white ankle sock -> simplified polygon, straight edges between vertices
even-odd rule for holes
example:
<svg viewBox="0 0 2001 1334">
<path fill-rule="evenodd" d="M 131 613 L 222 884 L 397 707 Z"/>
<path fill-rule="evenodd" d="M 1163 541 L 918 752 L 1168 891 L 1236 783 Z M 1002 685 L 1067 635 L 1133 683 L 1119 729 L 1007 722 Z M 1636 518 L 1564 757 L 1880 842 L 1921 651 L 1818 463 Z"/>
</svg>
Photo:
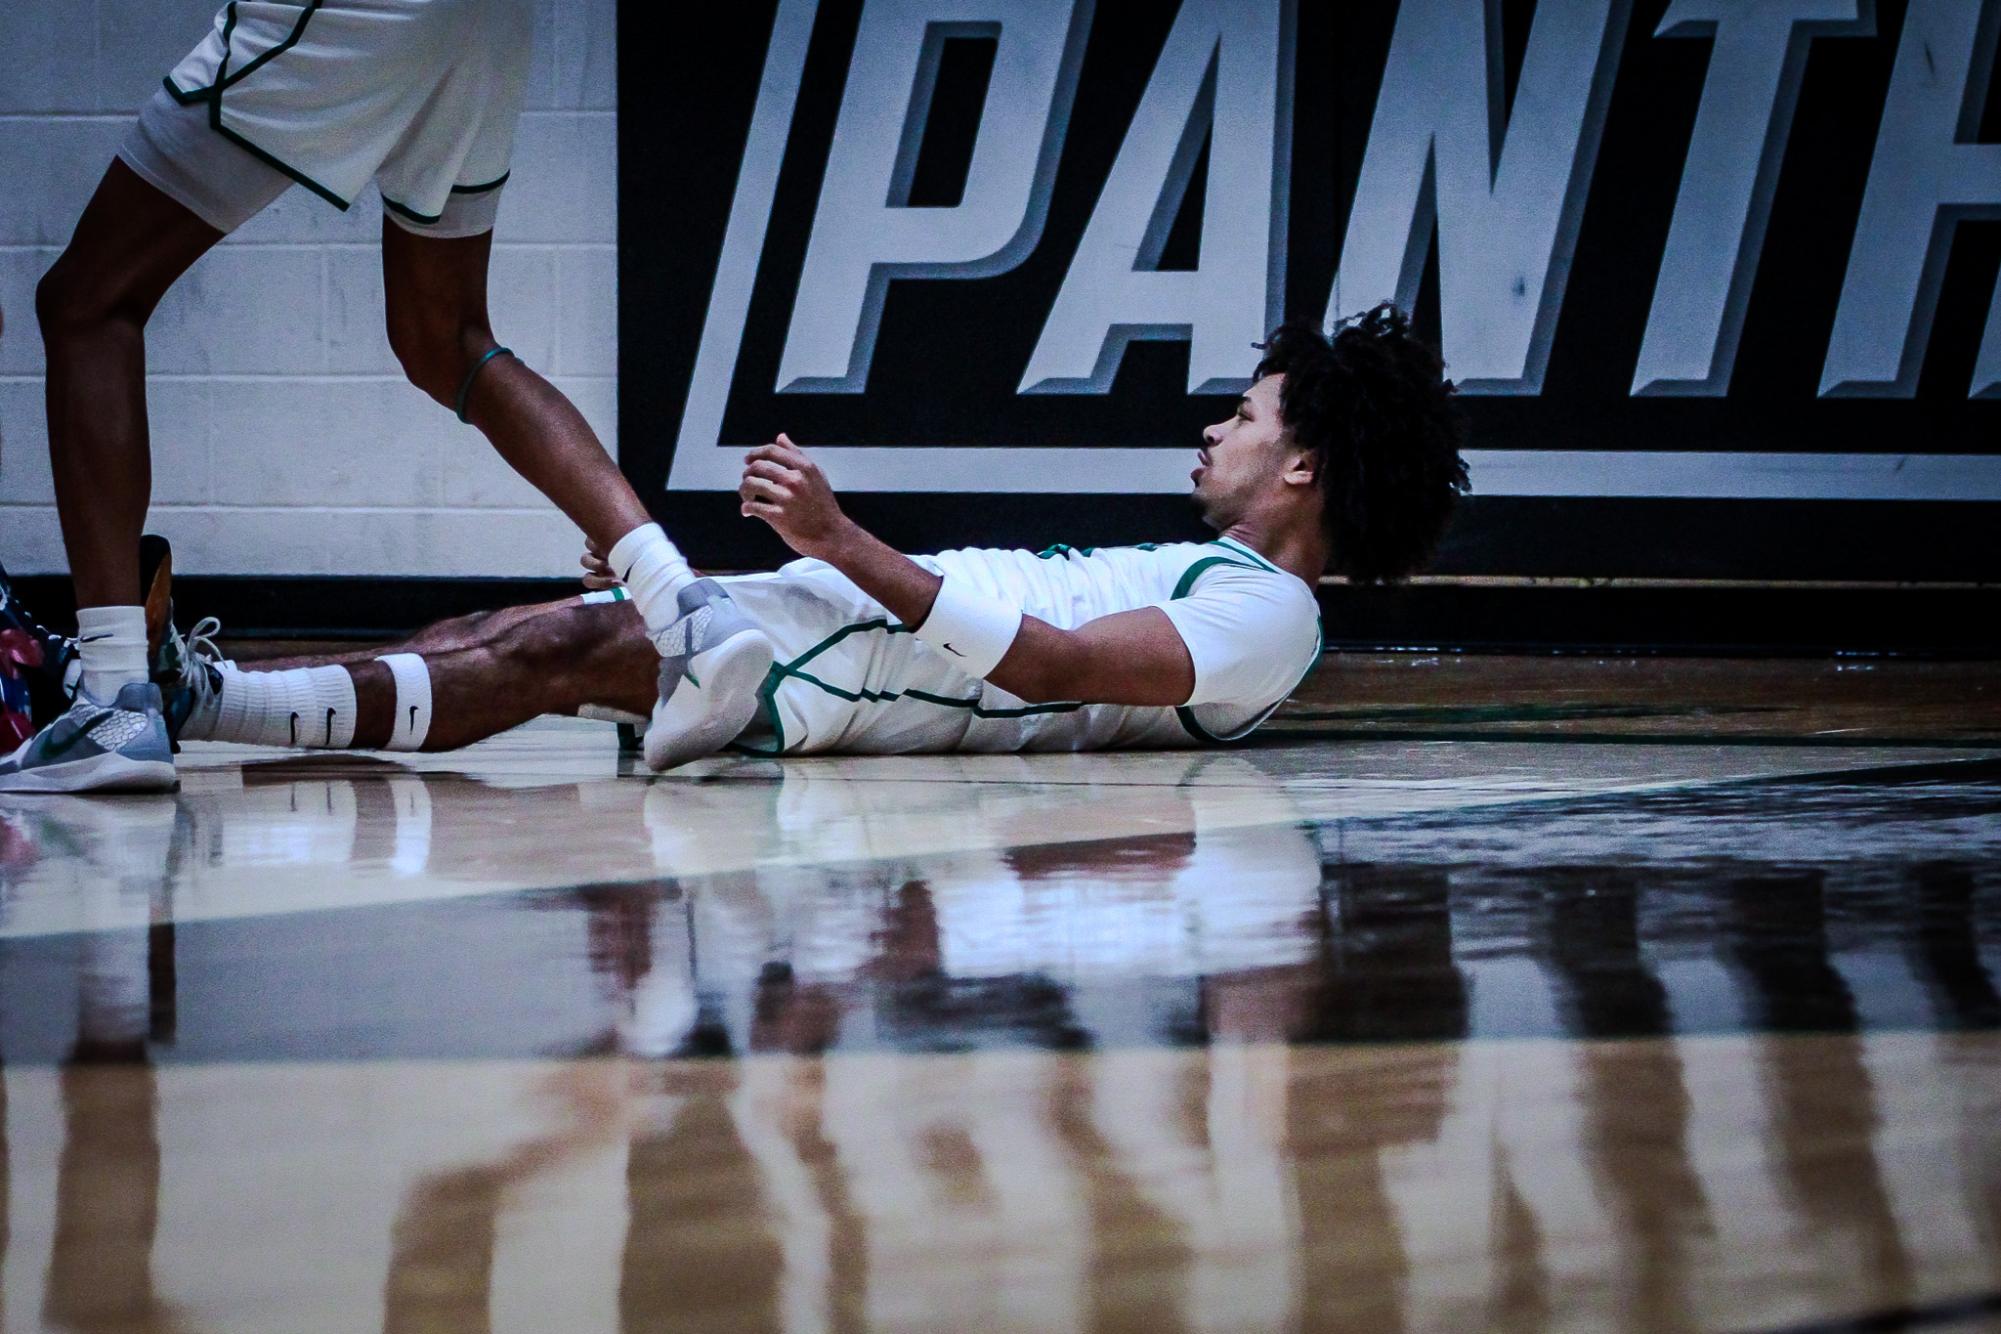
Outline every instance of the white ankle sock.
<svg viewBox="0 0 2001 1334">
<path fill-rule="evenodd" d="M 683 557 L 656 522 L 633 529 L 615 544 L 607 557 L 607 563 L 625 584 L 651 635 L 657 635 L 678 619 L 677 593 L 696 580 Z"/>
<path fill-rule="evenodd" d="M 191 716 L 182 731 L 182 739 L 223 741 L 257 745 L 344 749 L 352 743 L 356 714 L 356 697 L 352 678 L 345 667 L 330 666 L 267 672 L 252 672 L 222 667 L 222 686 L 210 708 Z"/>
<path fill-rule="evenodd" d="M 101 703 L 112 703 L 123 685 L 148 680 L 148 646 L 144 607 L 140 605 L 87 607 L 78 609 L 78 641 L 84 691 Z"/>
</svg>

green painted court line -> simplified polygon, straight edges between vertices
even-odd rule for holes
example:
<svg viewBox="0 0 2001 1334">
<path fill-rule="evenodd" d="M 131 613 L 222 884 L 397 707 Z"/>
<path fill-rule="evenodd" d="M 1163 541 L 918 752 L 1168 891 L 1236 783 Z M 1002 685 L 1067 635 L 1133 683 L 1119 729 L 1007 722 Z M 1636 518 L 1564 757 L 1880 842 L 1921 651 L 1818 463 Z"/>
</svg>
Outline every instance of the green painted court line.
<svg viewBox="0 0 2001 1334">
<path fill-rule="evenodd" d="M 1458 742 L 1605 745 L 1701 745 L 1716 746 L 1887 749 L 1891 748 L 2001 750 L 2001 736 L 1965 738 L 1924 738 L 1863 736 L 1845 732 L 1831 735 L 1741 734 L 1664 734 L 1581 732 L 1576 733 L 1393 729 L 1321 729 L 1266 725 L 1258 730 L 1252 742 L 1366 741 L 1443 741 Z"/>
<path fill-rule="evenodd" d="M 1353 724 L 1381 722 L 1496 723 L 1624 719 L 1678 719 L 1784 713 L 1788 706 L 1734 705 L 1710 706 L 1662 706 L 1638 704 L 1593 705 L 1583 704 L 1524 705 L 1412 706 L 1334 710 L 1300 711 L 1287 715 L 1287 722 L 1341 722 Z"/>
</svg>

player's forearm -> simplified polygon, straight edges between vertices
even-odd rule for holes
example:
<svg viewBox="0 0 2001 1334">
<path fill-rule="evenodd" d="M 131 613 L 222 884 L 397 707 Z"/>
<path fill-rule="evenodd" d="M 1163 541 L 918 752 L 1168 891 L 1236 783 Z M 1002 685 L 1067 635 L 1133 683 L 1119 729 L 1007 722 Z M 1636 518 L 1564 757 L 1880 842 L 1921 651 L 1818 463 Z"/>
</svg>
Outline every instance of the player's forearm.
<svg viewBox="0 0 2001 1334">
<path fill-rule="evenodd" d="M 863 592 L 880 603 L 902 623 L 913 627 L 921 625 L 930 612 L 943 579 L 875 537 L 857 524 L 844 518 L 835 537 L 815 554 L 850 578 Z"/>
<path fill-rule="evenodd" d="M 919 627 L 928 619 L 944 579 L 851 522 L 844 520 L 842 530 L 819 556 L 846 575 L 906 626 Z M 1018 634 L 1003 660 L 985 679 L 1022 699 L 1037 703 L 1056 696 L 1049 693 L 1077 680 L 1075 665 L 1079 657 L 1074 635 L 1033 617 L 1023 616 Z"/>
<path fill-rule="evenodd" d="M 1065 629 L 1030 615 L 1020 615 L 1018 624 L 1000 657 L 982 679 L 1031 704 L 1069 701 L 1139 705 L 1172 705 L 1185 701 L 1193 687 L 1193 669 L 1186 649 L 1168 618 L 1155 607 L 1108 616 L 1079 629 Z M 945 580 L 843 517 L 832 536 L 812 553 L 840 570 L 902 623 L 931 634 L 930 618 Z M 939 645 L 945 652 L 960 653 L 948 643 Z"/>
<path fill-rule="evenodd" d="M 839 533 L 819 556 L 841 571 L 904 624 L 918 628 L 928 619 L 944 579 L 847 520 Z M 1003 659 L 984 679 L 1026 701 L 1082 698 L 1085 656 L 1078 636 L 1031 616 L 1023 616 L 1018 633 Z"/>
<path fill-rule="evenodd" d="M 748 453 L 739 491 L 744 516 L 764 519 L 800 555 L 823 560 L 841 572 L 924 642 L 951 656 L 960 669 L 1030 702 L 1078 701 L 1141 704 L 1177 703 L 1188 697 L 1194 678 L 1187 651 L 1166 616 L 1156 609 L 1110 615 L 1078 630 L 1066 630 L 1029 616 L 957 576 L 950 582 L 877 539 L 843 514 L 819 465 L 785 435 Z"/>
<path fill-rule="evenodd" d="M 1031 616 L 1024 616 L 1017 636 L 998 665 L 984 679 L 1028 703 L 1046 703 L 1062 701 L 1098 702 L 1086 669 L 1089 661 L 1080 636 Z"/>
</svg>

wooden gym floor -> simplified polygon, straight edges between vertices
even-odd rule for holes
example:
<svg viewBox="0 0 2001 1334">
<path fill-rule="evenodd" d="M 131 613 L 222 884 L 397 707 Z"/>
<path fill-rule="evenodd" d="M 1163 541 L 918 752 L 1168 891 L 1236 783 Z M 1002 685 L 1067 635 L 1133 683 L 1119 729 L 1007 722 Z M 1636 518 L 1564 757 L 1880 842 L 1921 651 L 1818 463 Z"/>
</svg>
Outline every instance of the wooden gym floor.
<svg viewBox="0 0 2001 1334">
<path fill-rule="evenodd" d="M 17 1331 L 1562 1329 L 1961 1329 L 2001 1327 L 2001 667 L 1981 663 L 1629 660 L 1336 655 L 1254 747 L 1214 753 L 711 761 L 661 779 L 634 772 L 604 725 L 546 720 L 462 753 L 408 759 L 190 747 L 177 797 L 0 800 L 0 1330 Z"/>
</svg>

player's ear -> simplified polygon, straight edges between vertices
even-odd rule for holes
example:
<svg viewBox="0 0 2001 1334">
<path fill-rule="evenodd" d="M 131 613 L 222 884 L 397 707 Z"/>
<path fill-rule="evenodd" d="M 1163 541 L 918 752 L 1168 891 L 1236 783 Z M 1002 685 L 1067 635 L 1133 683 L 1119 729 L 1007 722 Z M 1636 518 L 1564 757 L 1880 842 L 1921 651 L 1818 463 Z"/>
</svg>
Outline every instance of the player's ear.
<svg viewBox="0 0 2001 1334">
<path fill-rule="evenodd" d="M 1282 478 L 1287 485 L 1310 486 L 1317 484 L 1319 463 L 1315 450 L 1302 446 L 1288 446 Z"/>
</svg>

